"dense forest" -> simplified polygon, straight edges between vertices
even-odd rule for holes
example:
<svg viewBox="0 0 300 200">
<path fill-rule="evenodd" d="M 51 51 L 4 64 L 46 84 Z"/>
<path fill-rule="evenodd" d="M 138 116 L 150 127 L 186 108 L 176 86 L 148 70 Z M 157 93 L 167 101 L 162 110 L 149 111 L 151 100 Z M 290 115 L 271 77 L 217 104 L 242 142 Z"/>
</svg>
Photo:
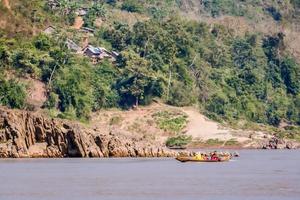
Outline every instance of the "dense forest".
<svg viewBox="0 0 300 200">
<path fill-rule="evenodd" d="M 237 35 L 231 28 L 218 24 L 212 24 L 183 17 L 182 13 L 187 9 L 189 1 L 142 1 L 132 0 L 116 1 L 112 0 L 100 1 L 61 0 L 57 9 L 51 9 L 48 1 L 39 1 L 35 0 L 30 3 L 17 3 L 15 12 L 19 12 L 14 19 L 17 25 L 11 27 L 18 28 L 23 19 L 29 26 L 18 32 L 4 29 L 0 31 L 0 104 L 14 108 L 30 109 L 26 102 L 26 86 L 16 77 L 30 77 L 44 82 L 47 87 L 47 100 L 42 108 L 57 112 L 57 117 L 88 120 L 91 112 L 114 107 L 125 109 L 140 105 L 148 105 L 156 98 L 168 104 L 176 106 L 198 105 L 203 113 L 216 120 L 232 122 L 242 120 L 274 126 L 279 126 L 282 121 L 295 125 L 300 125 L 300 65 L 297 58 L 290 52 L 285 43 L 286 35 L 282 32 L 263 34 L 255 31 Z M 244 17 L 254 21 L 253 16 L 261 16 L 279 23 L 294 23 L 299 13 L 300 0 L 264 1 L 202 0 L 200 9 L 206 17 L 217 18 L 224 15 Z M 93 66 L 88 58 L 76 55 L 69 50 L 65 44 L 66 38 L 77 34 L 73 31 L 66 28 L 74 23 L 76 9 L 83 5 L 89 9 L 84 17 L 84 26 L 95 29 L 94 37 L 90 42 L 95 45 L 100 45 L 120 53 L 115 62 L 105 60 Z M 33 33 L 27 30 L 31 25 L 36 29 L 42 29 L 45 22 L 55 25 L 59 29 L 55 35 L 46 35 L 41 32 Z M 118 11 L 141 16 L 141 20 L 137 19 L 131 24 L 110 16 Z M 1 5 L 0 11 L 12 15 L 8 9 Z M 102 26 L 96 25 L 95 20 L 101 18 Z"/>
</svg>

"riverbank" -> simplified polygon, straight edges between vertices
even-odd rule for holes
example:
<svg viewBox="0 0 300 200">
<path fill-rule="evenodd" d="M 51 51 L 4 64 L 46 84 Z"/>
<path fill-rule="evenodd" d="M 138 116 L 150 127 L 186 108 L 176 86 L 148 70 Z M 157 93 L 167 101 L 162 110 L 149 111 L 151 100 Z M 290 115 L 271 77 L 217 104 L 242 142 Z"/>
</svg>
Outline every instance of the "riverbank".
<svg viewBox="0 0 300 200">
<path fill-rule="evenodd" d="M 32 112 L 21 110 L 14 110 L 4 107 L 0 107 L 0 158 L 51 158 L 74 157 L 175 157 L 179 151 L 168 149 L 165 145 L 167 138 L 173 134 L 159 128 L 155 123 L 155 116 L 164 109 L 174 109 L 176 114 L 178 108 L 162 106 L 157 104 L 150 107 L 146 107 L 138 110 L 124 111 L 105 111 L 94 116 L 89 124 L 83 124 L 79 122 L 50 118 L 40 112 Z M 202 136 L 201 124 L 207 128 L 205 130 L 210 131 L 212 138 L 217 137 L 216 139 L 209 139 L 209 135 L 206 133 L 207 140 L 204 142 L 195 138 L 189 147 L 197 149 L 201 148 L 230 149 L 290 149 L 299 148 L 299 144 L 291 141 L 265 135 L 258 137 L 253 136 L 244 143 L 240 140 L 229 139 L 224 141 L 219 139 L 224 136 L 217 134 L 216 122 L 207 121 L 207 123 L 200 120 L 200 125 L 196 124 L 197 115 L 193 114 L 193 118 L 189 118 L 189 114 L 187 111 L 187 118 L 188 122 L 187 127 L 186 134 L 192 133 L 197 137 L 195 128 L 199 128 L 198 136 Z M 239 138 L 246 138 L 246 134 Z M 212 125 L 214 129 L 208 129 Z M 228 137 L 229 133 L 228 131 L 225 136 Z"/>
<path fill-rule="evenodd" d="M 168 157 L 175 156 L 176 152 L 168 149 L 159 144 L 137 138 L 130 138 L 116 130 L 112 130 L 108 133 L 104 132 L 99 129 L 91 129 L 81 124 L 59 119 L 50 119 L 42 115 L 31 112 L 18 110 L 12 110 L 2 107 L 0 109 L 0 157 L 5 158 L 48 158 L 71 157 Z"/>
</svg>

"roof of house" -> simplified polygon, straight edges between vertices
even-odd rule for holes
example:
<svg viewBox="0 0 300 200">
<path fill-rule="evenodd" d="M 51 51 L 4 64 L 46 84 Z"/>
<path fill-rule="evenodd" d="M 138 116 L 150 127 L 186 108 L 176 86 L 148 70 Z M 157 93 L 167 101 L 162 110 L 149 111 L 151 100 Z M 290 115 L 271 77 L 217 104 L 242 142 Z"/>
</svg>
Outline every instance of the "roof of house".
<svg viewBox="0 0 300 200">
<path fill-rule="evenodd" d="M 100 48 L 92 46 L 93 45 L 88 45 L 86 49 L 87 49 L 93 53 L 93 54 L 97 55 L 101 54 L 102 50 Z"/>
<path fill-rule="evenodd" d="M 75 50 L 73 51 L 78 51 L 82 48 L 78 47 L 80 46 L 78 45 L 73 41 L 71 39 L 67 39 L 66 42 L 68 49 Z"/>
<path fill-rule="evenodd" d="M 119 55 L 119 53 L 115 51 L 112 51 L 111 53 L 114 57 L 118 57 Z"/>
<path fill-rule="evenodd" d="M 91 33 L 95 32 L 95 30 L 91 28 L 86 27 L 82 27 L 81 29 L 88 32 L 93 32 Z"/>
</svg>

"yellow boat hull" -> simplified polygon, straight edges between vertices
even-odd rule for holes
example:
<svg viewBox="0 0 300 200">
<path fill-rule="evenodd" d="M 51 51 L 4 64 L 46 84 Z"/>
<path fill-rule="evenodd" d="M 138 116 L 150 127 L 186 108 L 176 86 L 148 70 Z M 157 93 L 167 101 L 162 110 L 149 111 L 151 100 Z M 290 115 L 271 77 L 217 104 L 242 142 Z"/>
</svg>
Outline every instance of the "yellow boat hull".
<svg viewBox="0 0 300 200">
<path fill-rule="evenodd" d="M 181 162 L 225 162 L 230 160 L 230 158 L 228 157 L 223 157 L 218 160 L 200 160 L 193 157 L 184 157 L 178 156 L 180 157 L 176 157 L 176 161 L 177 160 Z"/>
</svg>

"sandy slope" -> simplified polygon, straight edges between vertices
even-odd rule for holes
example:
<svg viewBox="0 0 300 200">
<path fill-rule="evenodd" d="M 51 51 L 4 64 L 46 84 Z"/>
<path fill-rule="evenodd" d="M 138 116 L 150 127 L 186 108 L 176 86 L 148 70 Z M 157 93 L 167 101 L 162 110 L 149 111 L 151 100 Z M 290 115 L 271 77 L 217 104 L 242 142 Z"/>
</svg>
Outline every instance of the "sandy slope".
<svg viewBox="0 0 300 200">
<path fill-rule="evenodd" d="M 152 116 L 156 112 L 164 110 L 175 110 L 180 111 L 184 113 L 188 116 L 188 123 L 185 129 L 185 133 L 192 136 L 196 140 L 205 141 L 209 139 L 217 139 L 224 142 L 233 138 L 240 142 L 248 140 L 249 133 L 243 131 L 239 131 L 233 130 L 229 128 L 223 127 L 218 123 L 208 119 L 203 115 L 195 108 L 189 107 L 180 108 L 158 103 L 153 103 L 151 106 L 139 107 L 139 109 L 126 111 L 114 110 L 102 111 L 93 114 L 91 125 L 100 130 L 104 132 L 108 132 L 113 129 L 118 130 L 129 137 L 134 137 L 144 139 L 151 139 L 157 142 L 164 142 L 170 135 L 157 127 L 154 120 Z M 119 122 L 111 125 L 111 120 L 117 117 L 119 118 Z"/>
<path fill-rule="evenodd" d="M 205 140 L 212 138 L 223 140 L 228 140 L 232 138 L 233 137 L 229 129 L 222 128 L 218 123 L 210 120 L 193 108 L 182 108 L 182 111 L 186 113 L 188 116 L 189 121 L 186 134 L 191 135 L 194 137 L 192 138 L 197 138 Z"/>
<path fill-rule="evenodd" d="M 194 139 L 199 140 L 205 141 L 209 139 L 217 139 L 221 141 L 227 141 L 231 139 L 235 139 L 237 141 L 241 143 L 245 142 L 249 140 L 249 133 L 248 131 L 238 130 L 234 130 L 230 128 L 222 126 L 222 125 L 217 122 L 211 120 L 206 117 L 202 114 L 196 109 L 191 107 L 187 107 L 180 109 L 188 115 L 189 122 L 187 126 L 187 129 L 186 134 L 191 135 Z"/>
</svg>

